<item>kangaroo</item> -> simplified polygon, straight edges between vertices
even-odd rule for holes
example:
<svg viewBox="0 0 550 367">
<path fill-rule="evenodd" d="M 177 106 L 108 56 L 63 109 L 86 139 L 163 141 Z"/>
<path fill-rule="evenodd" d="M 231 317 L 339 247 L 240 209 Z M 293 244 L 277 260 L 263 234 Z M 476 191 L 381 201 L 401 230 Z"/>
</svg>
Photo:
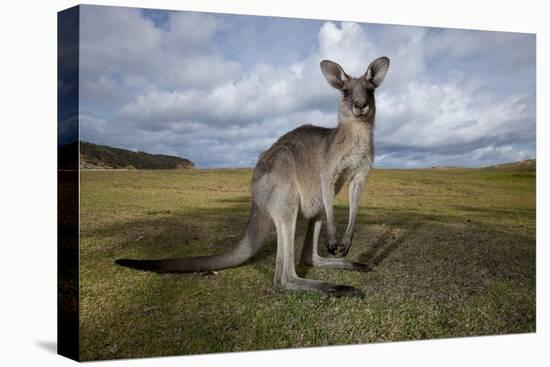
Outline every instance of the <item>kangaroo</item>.
<svg viewBox="0 0 550 367">
<path fill-rule="evenodd" d="M 350 286 L 299 277 L 295 270 L 294 248 L 296 224 L 299 211 L 307 221 L 307 230 L 300 261 L 307 266 L 330 267 L 364 271 L 370 271 L 369 265 L 343 259 L 347 254 L 351 246 L 358 207 L 374 157 L 373 133 L 376 110 L 374 92 L 382 83 L 386 75 L 390 62 L 387 57 L 380 57 L 372 62 L 364 75 L 358 78 L 351 77 L 335 62 L 324 60 L 320 64 L 323 75 L 331 86 L 342 92 L 337 128 L 328 128 L 304 125 L 284 135 L 267 150 L 261 154 L 253 173 L 251 210 L 244 236 L 240 242 L 226 253 L 217 255 L 154 260 L 141 260 L 121 259 L 114 261 L 119 265 L 141 270 L 160 272 L 199 272 L 238 266 L 250 259 L 260 249 L 271 229 L 275 226 L 277 238 L 277 249 L 274 280 L 275 287 L 293 290 L 318 291 L 333 296 L 364 296 L 363 291 Z M 341 241 L 337 236 L 333 210 L 334 197 L 345 183 L 349 183 L 349 219 L 347 227 Z M 318 255 L 319 236 L 321 231 L 323 211 L 326 215 L 327 231 L 326 249 L 335 257 L 322 257 Z"/>
</svg>

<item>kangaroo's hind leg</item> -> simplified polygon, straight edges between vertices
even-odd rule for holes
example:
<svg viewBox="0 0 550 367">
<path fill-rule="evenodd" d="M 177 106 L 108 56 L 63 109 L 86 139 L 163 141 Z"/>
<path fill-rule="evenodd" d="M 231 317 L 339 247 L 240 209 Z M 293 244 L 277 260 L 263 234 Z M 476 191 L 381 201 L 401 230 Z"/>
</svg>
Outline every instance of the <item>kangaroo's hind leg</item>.
<svg viewBox="0 0 550 367">
<path fill-rule="evenodd" d="M 345 285 L 339 285 L 324 281 L 300 278 L 296 275 L 294 260 L 294 240 L 297 214 L 286 217 L 281 217 L 275 221 L 277 230 L 277 240 L 278 250 L 275 280 L 276 285 L 289 290 L 301 290 L 322 292 L 336 297 L 347 296 L 353 296 L 364 297 L 363 292 L 356 288 Z M 278 261 L 282 260 L 282 264 Z"/>
<path fill-rule="evenodd" d="M 327 258 L 319 256 L 318 251 L 319 238 L 322 222 L 320 218 L 313 218 L 308 221 L 306 234 L 302 250 L 301 261 L 304 265 L 310 266 L 339 268 L 351 270 L 364 271 L 369 271 L 372 269 L 366 264 L 351 261 L 341 258 Z"/>
<path fill-rule="evenodd" d="M 298 192 L 292 180 L 285 179 L 286 176 L 279 176 L 273 179 L 268 202 L 267 207 L 276 227 L 277 237 L 277 258 L 276 263 L 274 284 L 278 287 L 291 290 L 300 290 L 321 292 L 338 297 L 343 296 L 364 296 L 361 290 L 350 286 L 336 284 L 324 281 L 300 278 L 295 271 L 294 255 L 296 223 L 299 209 L 299 199 Z M 289 169 L 288 165 L 284 168 Z"/>
</svg>

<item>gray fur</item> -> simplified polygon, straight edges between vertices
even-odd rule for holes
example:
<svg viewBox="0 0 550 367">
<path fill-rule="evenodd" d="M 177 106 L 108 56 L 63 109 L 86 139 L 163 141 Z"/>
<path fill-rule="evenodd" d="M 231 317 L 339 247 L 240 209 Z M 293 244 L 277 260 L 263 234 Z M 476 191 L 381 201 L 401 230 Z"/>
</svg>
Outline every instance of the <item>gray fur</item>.
<svg viewBox="0 0 550 367">
<path fill-rule="evenodd" d="M 352 242 L 357 209 L 374 157 L 373 130 L 376 110 L 374 92 L 381 84 L 389 67 L 389 58 L 382 57 L 372 62 L 363 76 L 359 78 L 352 78 L 336 63 L 326 60 L 321 62 L 321 69 L 329 84 L 342 92 L 337 127 L 332 129 L 308 125 L 302 126 L 284 135 L 266 151 L 261 154 L 254 171 L 252 182 L 252 208 L 244 238 L 229 252 L 219 255 L 175 259 L 153 260 L 116 260 L 117 264 L 143 270 L 162 272 L 196 272 L 238 266 L 253 256 L 261 247 L 268 232 L 275 225 L 277 236 L 277 253 L 274 284 L 278 287 L 294 290 L 314 290 L 337 296 L 362 296 L 363 292 L 353 287 L 297 277 L 295 269 L 294 249 L 296 222 L 300 212 L 309 223 L 301 256 L 302 263 L 312 266 L 333 267 L 365 271 L 370 270 L 367 265 L 342 259 L 348 252 Z M 349 183 L 349 223 L 341 240 L 337 237 L 333 211 L 333 199 L 345 183 Z M 327 250 L 336 257 L 326 258 L 318 255 L 318 246 L 323 212 L 327 222 Z"/>
</svg>

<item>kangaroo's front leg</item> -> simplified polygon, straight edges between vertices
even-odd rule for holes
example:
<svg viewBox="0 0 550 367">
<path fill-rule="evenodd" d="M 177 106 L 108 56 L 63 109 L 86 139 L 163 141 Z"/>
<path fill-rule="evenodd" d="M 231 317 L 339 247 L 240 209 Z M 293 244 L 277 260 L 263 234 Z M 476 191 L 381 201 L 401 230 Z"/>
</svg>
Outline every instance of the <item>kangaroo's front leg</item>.
<svg viewBox="0 0 550 367">
<path fill-rule="evenodd" d="M 333 210 L 334 190 L 335 192 L 333 178 L 330 178 L 328 174 L 323 174 L 321 177 L 321 183 L 322 195 L 323 203 L 325 208 L 327 225 L 327 249 L 329 253 L 334 254 L 338 248 L 338 244 L 336 232 L 336 228 L 334 220 Z"/>
<path fill-rule="evenodd" d="M 362 193 L 363 193 L 366 181 L 366 177 L 361 177 L 359 178 L 355 178 L 350 182 L 349 191 L 349 219 L 347 228 L 341 242 L 338 247 L 336 251 L 336 255 L 340 257 L 346 256 L 351 246 L 354 232 L 354 229 L 358 207 L 361 200 Z"/>
</svg>

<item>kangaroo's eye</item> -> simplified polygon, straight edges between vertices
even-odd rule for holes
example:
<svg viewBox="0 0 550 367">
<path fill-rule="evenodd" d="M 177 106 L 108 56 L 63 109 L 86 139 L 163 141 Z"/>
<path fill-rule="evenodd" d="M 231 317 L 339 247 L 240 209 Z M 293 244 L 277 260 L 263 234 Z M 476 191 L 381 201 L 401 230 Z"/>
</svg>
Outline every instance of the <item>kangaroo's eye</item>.
<svg viewBox="0 0 550 367">
<path fill-rule="evenodd" d="M 350 97 L 351 95 L 351 90 L 349 89 L 344 89 L 343 91 L 344 97 Z"/>
</svg>

